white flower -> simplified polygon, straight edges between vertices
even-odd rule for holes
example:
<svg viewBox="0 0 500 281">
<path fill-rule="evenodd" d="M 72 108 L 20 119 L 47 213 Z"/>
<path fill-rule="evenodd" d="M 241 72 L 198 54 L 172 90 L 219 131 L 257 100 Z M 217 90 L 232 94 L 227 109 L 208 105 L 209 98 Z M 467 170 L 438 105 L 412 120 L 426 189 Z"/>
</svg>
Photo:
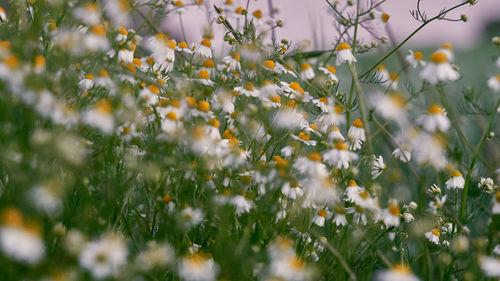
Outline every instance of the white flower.
<svg viewBox="0 0 500 281">
<path fill-rule="evenodd" d="M 392 153 L 393 156 L 401 161 L 405 163 L 411 160 L 411 146 L 407 145 L 402 145 L 399 149 L 399 147 L 395 149 Z"/>
<path fill-rule="evenodd" d="M 430 231 L 425 233 L 425 237 L 432 243 L 439 245 L 440 232 L 439 229 L 435 228 Z"/>
<path fill-rule="evenodd" d="M 144 271 L 148 271 L 156 268 L 164 267 L 169 264 L 173 263 L 175 253 L 171 246 L 165 243 L 158 243 L 155 241 L 148 241 L 146 249 L 138 254 L 135 260 L 135 262 L 140 269 Z"/>
<path fill-rule="evenodd" d="M 186 207 L 188 208 L 183 209 L 180 214 L 180 220 L 181 218 L 183 224 L 189 228 L 190 228 L 199 224 L 203 221 L 204 217 L 204 213 L 199 209 L 194 209 L 190 207 Z"/>
<path fill-rule="evenodd" d="M 446 113 L 443 108 L 433 103 L 428 109 L 428 113 L 417 118 L 416 123 L 422 126 L 424 130 L 430 132 L 434 132 L 438 130 L 443 132 L 447 130 L 450 126 L 450 122 L 446 115 Z"/>
<path fill-rule="evenodd" d="M 344 226 L 348 224 L 346 217 L 346 210 L 344 206 L 343 206 L 340 205 L 335 208 L 335 214 L 333 219 L 333 223 L 337 226 Z"/>
<path fill-rule="evenodd" d="M 371 171 L 372 179 L 374 179 L 378 177 L 386 168 L 386 164 L 385 164 L 382 156 L 381 155 L 377 157 L 374 157 L 373 162 L 372 160 Z"/>
<path fill-rule="evenodd" d="M 306 157 L 300 157 L 294 162 L 293 166 L 298 172 L 309 175 L 313 177 L 320 176 L 327 176 L 328 172 L 325 165 L 321 162 L 322 158 L 320 154 L 316 152 L 312 152 Z"/>
<path fill-rule="evenodd" d="M 329 80 L 337 82 L 339 81 L 336 75 L 336 68 L 333 66 L 328 66 L 324 67 L 320 67 L 317 69 L 323 72 L 323 73 L 327 75 Z"/>
<path fill-rule="evenodd" d="M 409 55 L 406 56 L 406 61 L 414 68 L 415 68 L 420 64 L 421 66 L 425 66 L 426 64 L 425 60 L 424 62 L 423 60 L 423 56 L 421 52 L 417 51 L 418 52 L 414 52 L 411 50 L 409 50 Z"/>
<path fill-rule="evenodd" d="M 13 208 L 3 209 L 3 214 L 2 219 L 4 224 L 0 226 L 0 247 L 5 255 L 15 260 L 33 265 L 39 263 L 42 259 L 45 253 L 45 248 L 38 225 L 34 224 L 27 224 L 23 221 L 23 217 L 19 210 Z"/>
<path fill-rule="evenodd" d="M 404 121 L 406 113 L 405 108 L 405 102 L 406 104 L 404 97 L 400 93 L 396 92 L 391 92 L 388 96 L 382 93 L 378 93 L 374 94 L 372 100 L 371 98 L 371 103 L 375 105 L 376 110 L 383 118 L 395 121 L 400 124 Z"/>
<path fill-rule="evenodd" d="M 282 194 L 294 200 L 299 197 L 300 197 L 304 194 L 303 190 L 299 187 L 298 183 L 293 183 L 287 182 L 282 186 L 281 190 Z"/>
<path fill-rule="evenodd" d="M 182 259 L 179 265 L 178 271 L 180 276 L 183 280 L 190 281 L 215 281 L 218 272 L 218 268 L 214 261 L 208 254 L 200 253 L 192 253 Z"/>
<path fill-rule="evenodd" d="M 396 200 L 392 199 L 389 204 L 388 209 L 383 211 L 383 218 L 384 224 L 388 227 L 395 226 L 399 226 L 400 222 L 400 209 Z"/>
<path fill-rule="evenodd" d="M 349 148 L 352 150 L 357 150 L 361 148 L 361 144 L 365 141 L 366 141 L 366 136 L 363 122 L 359 119 L 355 119 L 357 120 L 353 121 L 352 126 L 349 128 L 348 135 Z"/>
<path fill-rule="evenodd" d="M 377 201 L 377 199 L 371 196 L 370 195 L 367 190 L 361 189 L 360 188 L 360 192 L 354 193 L 352 197 L 353 203 L 360 207 L 364 209 L 377 210 L 378 210 Z"/>
<path fill-rule="evenodd" d="M 78 85 L 81 90 L 83 91 L 87 91 L 91 88 L 93 87 L 94 83 L 93 78 L 94 80 L 94 75 L 92 74 L 87 74 L 87 76 L 86 74 L 82 80 L 81 79 Z"/>
<path fill-rule="evenodd" d="M 480 264 L 481 268 L 486 276 L 491 277 L 500 277 L 500 261 L 498 258 L 490 257 L 484 257 L 480 258 Z"/>
<path fill-rule="evenodd" d="M 493 179 L 489 178 L 485 178 L 481 177 L 480 180 L 479 184 L 478 182 L 478 187 L 487 193 L 492 193 L 496 188 Z"/>
<path fill-rule="evenodd" d="M 293 107 L 286 105 L 279 109 L 274 116 L 273 123 L 276 127 L 286 129 L 293 129 L 297 128 L 304 129 L 309 127 L 309 124 L 302 114 L 301 114 Z"/>
<path fill-rule="evenodd" d="M 349 168 L 350 162 L 358 159 L 358 155 L 355 153 L 347 150 L 347 145 L 343 142 L 335 142 L 335 148 L 329 150 L 323 154 L 323 159 L 324 157 L 325 162 L 337 169 L 345 169 Z"/>
<path fill-rule="evenodd" d="M 447 182 L 446 180 L 446 185 L 448 189 L 463 189 L 464 187 L 465 181 L 462 175 L 458 170 L 454 170 L 451 174 Z"/>
<path fill-rule="evenodd" d="M 490 77 L 488 80 L 488 87 L 492 90 L 496 92 L 500 91 L 500 74 L 498 74 L 498 75 Z"/>
<path fill-rule="evenodd" d="M 203 39 L 198 47 L 195 52 L 197 54 L 208 58 L 212 58 L 211 42 L 207 39 Z"/>
<path fill-rule="evenodd" d="M 340 126 L 340 125 L 345 123 L 346 121 L 345 115 L 343 113 L 343 107 L 339 105 L 335 105 L 327 104 L 325 106 L 327 110 L 326 113 L 319 115 L 316 121 L 318 125 L 320 131 L 324 132 L 331 126 Z"/>
<path fill-rule="evenodd" d="M 413 149 L 414 154 L 417 162 L 423 165 L 431 165 L 437 169 L 442 169 L 446 165 L 447 161 L 445 147 L 446 144 L 445 141 L 439 134 L 433 135 L 420 131 L 410 131 L 410 144 Z"/>
<path fill-rule="evenodd" d="M 134 50 L 130 50 L 123 48 L 118 53 L 118 57 L 117 55 L 118 62 L 122 62 L 128 64 L 133 63 L 134 55 Z"/>
<path fill-rule="evenodd" d="M 115 124 L 112 112 L 112 107 L 110 101 L 106 100 L 100 100 L 95 104 L 94 108 L 82 114 L 82 121 L 87 124 L 91 126 L 95 127 L 99 129 L 106 134 L 110 134 L 114 132 L 114 128 Z"/>
<path fill-rule="evenodd" d="M 260 95 L 260 94 L 259 90 L 255 88 L 254 84 L 250 82 L 246 82 L 243 86 L 239 86 L 234 88 L 235 91 L 239 91 L 237 92 L 240 93 L 244 96 L 251 97 L 259 97 Z"/>
<path fill-rule="evenodd" d="M 326 219 L 328 216 L 328 211 L 325 209 L 320 209 L 322 210 L 318 210 L 312 220 L 312 224 L 313 223 L 319 226 L 319 227 L 323 227 Z"/>
<path fill-rule="evenodd" d="M 495 195 L 492 201 L 493 201 L 492 215 L 493 214 L 500 214 L 500 191 L 498 191 Z"/>
<path fill-rule="evenodd" d="M 344 142 L 345 140 L 345 139 L 341 133 L 339 128 L 336 126 L 332 126 L 329 131 L 330 131 L 328 135 L 328 141 L 331 142 Z"/>
<path fill-rule="evenodd" d="M 354 198 L 356 194 L 360 193 L 362 189 L 360 188 L 354 180 L 350 180 L 344 194 L 345 196 L 345 200 L 348 202 L 354 202 Z"/>
<path fill-rule="evenodd" d="M 349 64 L 357 61 L 355 57 L 354 57 L 352 53 L 351 48 L 347 43 L 344 42 L 339 44 L 337 48 L 336 59 L 336 64 L 337 66 L 347 62 Z"/>
<path fill-rule="evenodd" d="M 147 87 L 146 87 L 139 92 L 139 97 L 148 105 L 156 105 L 159 101 L 159 96 L 160 90 L 158 86 L 152 84 Z"/>
<path fill-rule="evenodd" d="M 431 56 L 431 60 L 424 68 L 420 73 L 420 77 L 425 80 L 432 84 L 435 84 L 440 81 L 456 81 L 459 77 L 459 73 L 449 64 L 447 56 L 441 52 L 436 52 Z"/>
<path fill-rule="evenodd" d="M 108 234 L 98 240 L 90 242 L 83 249 L 79 257 L 79 262 L 82 267 L 90 271 L 93 277 L 97 279 L 101 279 L 120 274 L 120 268 L 126 264 L 128 252 L 126 245 L 122 238 L 113 234 Z"/>
<path fill-rule="evenodd" d="M 311 65 L 307 63 L 303 63 L 300 67 L 300 74 L 302 79 L 305 80 L 309 80 L 314 78 L 315 76 L 314 70 L 312 69 Z"/>
<path fill-rule="evenodd" d="M 412 274 L 410 269 L 408 265 L 403 264 L 399 264 L 394 266 L 389 270 L 386 270 L 380 271 L 375 274 L 375 280 L 378 281 L 419 281 L 419 278 Z"/>
<path fill-rule="evenodd" d="M 283 94 L 292 99 L 298 100 L 300 101 L 307 102 L 311 101 L 312 97 L 301 87 L 299 83 L 295 82 L 290 82 L 289 84 L 285 82 L 281 82 Z"/>
<path fill-rule="evenodd" d="M 449 43 L 443 43 L 439 49 L 435 52 L 442 52 L 446 57 L 448 61 L 453 61 L 454 59 L 453 46 Z"/>
<path fill-rule="evenodd" d="M 114 25 L 119 26 L 126 26 L 130 23 L 130 19 L 129 15 L 130 11 L 130 6 L 128 2 L 129 1 L 117 0 L 106 0 L 104 3 L 104 9 L 106 13 L 113 23 Z"/>
<path fill-rule="evenodd" d="M 240 54 L 237 52 L 231 52 L 230 56 L 227 56 L 223 58 L 223 62 L 226 64 L 230 71 L 231 70 L 236 70 L 240 71 L 241 69 L 240 58 Z"/>
<path fill-rule="evenodd" d="M 439 209 L 445 204 L 447 197 L 447 195 L 444 195 L 444 196 L 440 198 L 436 196 L 434 201 L 429 202 L 429 211 L 433 214 L 437 214 L 438 209 Z M 433 185 L 433 187 L 438 187 L 434 185 Z"/>
<path fill-rule="evenodd" d="M 87 25 L 95 25 L 99 23 L 101 18 L 101 16 L 98 5 L 94 3 L 89 3 L 82 7 L 78 7 L 74 9 L 73 14 L 74 17 Z"/>
<path fill-rule="evenodd" d="M 210 72 L 205 69 L 200 69 L 202 70 L 199 70 L 197 75 L 197 79 L 193 79 L 196 81 L 206 86 L 211 86 L 215 85 L 215 81 L 214 83 L 211 79 L 210 81 Z"/>
<path fill-rule="evenodd" d="M 3 23 L 7 22 L 7 15 L 5 10 L 1 7 L 0 8 L 0 22 Z"/>
<path fill-rule="evenodd" d="M 245 198 L 245 197 L 241 195 L 237 195 L 230 200 L 230 203 L 236 207 L 236 212 L 238 216 L 239 216 L 244 213 L 249 213 L 250 209 L 253 207 L 253 203 Z"/>
<path fill-rule="evenodd" d="M 60 196 L 60 192 L 59 188 L 57 184 L 51 183 L 47 183 L 49 184 L 34 186 L 30 191 L 30 195 L 32 201 L 37 208 L 45 212 L 49 215 L 54 216 L 59 215 L 59 214 L 63 206 L 62 198 L 61 200 Z"/>
</svg>

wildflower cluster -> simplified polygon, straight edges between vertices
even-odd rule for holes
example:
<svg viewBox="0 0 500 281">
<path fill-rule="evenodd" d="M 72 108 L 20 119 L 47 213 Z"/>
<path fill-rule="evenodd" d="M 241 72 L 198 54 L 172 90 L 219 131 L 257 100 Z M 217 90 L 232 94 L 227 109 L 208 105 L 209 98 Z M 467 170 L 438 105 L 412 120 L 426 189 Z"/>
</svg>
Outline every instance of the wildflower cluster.
<svg viewBox="0 0 500 281">
<path fill-rule="evenodd" d="M 484 155 L 498 142 L 493 133 L 499 107 L 500 75 L 483 78 L 490 91 L 483 96 L 485 105 L 474 103 L 481 129 L 479 137 L 456 114 L 456 102 L 448 100 L 447 88 L 461 80 L 460 60 L 449 43 L 432 52 L 408 50 L 400 71 L 390 72 L 384 58 L 370 68 L 362 61 L 390 39 L 384 30 L 391 17 L 378 9 L 384 1 L 327 1 L 340 36 L 330 51 L 307 52 L 285 39 L 277 42 L 275 32 L 284 22 L 238 1 L 75 1 L 35 0 L 13 1 L 0 10 L 0 242 L 0 270 L 3 280 L 294 280 L 449 280 L 500 277 L 500 193 L 495 165 Z M 190 9 L 205 11 L 212 22 L 202 37 L 192 42 L 179 40 L 160 30 L 157 20 L 173 16 L 181 18 Z M 357 29 L 367 31 L 376 41 L 362 45 Z M 225 38 L 214 38 L 214 29 L 223 30 Z M 224 46 L 225 53 L 215 48 L 216 42 Z M 466 0 L 452 9 L 474 3 Z M 443 19 L 448 9 L 440 13 L 435 19 Z"/>
</svg>

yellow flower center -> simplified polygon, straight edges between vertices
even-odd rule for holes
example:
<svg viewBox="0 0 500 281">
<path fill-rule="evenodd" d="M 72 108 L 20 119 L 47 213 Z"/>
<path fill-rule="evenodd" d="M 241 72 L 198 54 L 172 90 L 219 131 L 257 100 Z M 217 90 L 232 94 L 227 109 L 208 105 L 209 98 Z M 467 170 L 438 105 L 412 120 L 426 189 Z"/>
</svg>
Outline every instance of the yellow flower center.
<svg viewBox="0 0 500 281">
<path fill-rule="evenodd" d="M 257 10 L 252 13 L 255 18 L 260 19 L 262 18 L 262 12 L 261 10 Z"/>
<path fill-rule="evenodd" d="M 254 91 L 255 89 L 254 85 L 252 85 L 254 84 L 250 82 L 246 82 L 244 86 L 244 90 L 245 89 L 249 91 Z"/>
<path fill-rule="evenodd" d="M 94 75 L 90 73 L 86 75 L 83 77 L 90 80 L 92 80 L 94 79 Z"/>
<path fill-rule="evenodd" d="M 238 61 L 240 61 L 240 54 L 237 52 L 232 52 L 231 55 L 232 58 Z"/>
<path fill-rule="evenodd" d="M 313 123 L 309 125 L 310 128 L 317 131 L 318 129 L 318 125 L 314 123 Z"/>
<path fill-rule="evenodd" d="M 103 77 L 107 77 L 109 76 L 108 72 L 104 69 L 101 69 L 99 73 L 99 76 Z"/>
<path fill-rule="evenodd" d="M 324 218 L 328 217 L 327 216 L 326 210 L 322 209 L 318 211 L 317 210 L 317 215 L 322 217 Z"/>
<path fill-rule="evenodd" d="M 295 91 L 300 92 L 298 93 L 304 94 L 304 90 L 300 85 L 299 83 L 295 82 L 291 82 L 289 85 L 290 88 Z"/>
<path fill-rule="evenodd" d="M 305 267 L 305 263 L 298 257 L 291 257 L 289 261 L 292 268 L 296 270 L 299 270 Z"/>
<path fill-rule="evenodd" d="M 443 109 L 439 106 L 435 104 L 431 105 L 428 109 L 428 113 L 431 114 L 444 114 L 444 113 Z"/>
<path fill-rule="evenodd" d="M 155 85 L 149 85 L 148 88 L 152 93 L 158 95 L 159 93 L 159 87 Z"/>
<path fill-rule="evenodd" d="M 172 4 L 174 4 L 174 6 L 179 7 L 183 7 L 184 5 L 182 1 L 176 1 Z"/>
<path fill-rule="evenodd" d="M 335 148 L 338 150 L 347 150 L 347 145 L 343 142 L 336 142 L 335 144 Z"/>
<path fill-rule="evenodd" d="M 496 202 L 499 203 L 500 203 L 500 191 L 496 193 L 495 198 Z"/>
<path fill-rule="evenodd" d="M 199 101 L 197 106 L 198 110 L 205 112 L 208 112 L 210 110 L 210 106 L 208 102 L 202 100 L 200 101 Z"/>
<path fill-rule="evenodd" d="M 91 29 L 93 33 L 99 36 L 104 37 L 106 34 L 106 30 L 104 26 L 105 25 L 94 25 Z"/>
<path fill-rule="evenodd" d="M 362 123 L 361 119 L 355 119 L 357 120 L 353 121 L 352 125 L 355 127 L 359 128 L 363 128 L 363 121 Z"/>
<path fill-rule="evenodd" d="M 393 215 L 394 216 L 399 216 L 400 214 L 400 209 L 398 205 L 392 204 L 390 204 L 388 209 L 389 213 Z"/>
<path fill-rule="evenodd" d="M 5 59 L 5 63 L 8 67 L 12 69 L 17 68 L 17 67 L 19 64 L 19 60 L 16 55 L 11 55 Z"/>
<path fill-rule="evenodd" d="M 265 62 L 264 60 L 264 65 L 266 68 L 273 69 L 275 68 L 275 63 L 271 60 L 266 60 Z"/>
<path fill-rule="evenodd" d="M 447 58 L 445 54 L 441 52 L 436 52 L 432 54 L 430 59 L 431 59 L 432 62 L 438 64 L 442 63 L 446 63 L 447 62 Z"/>
<path fill-rule="evenodd" d="M 275 166 L 277 167 L 275 168 L 281 169 L 285 168 L 289 165 L 289 161 L 285 159 L 283 159 L 279 156 L 275 155 L 277 156 L 273 156 L 273 160 L 276 162 Z"/>
<path fill-rule="evenodd" d="M 327 67 L 327 70 L 331 72 L 332 74 L 336 74 L 336 68 L 334 66 L 331 66 Z"/>
<path fill-rule="evenodd" d="M 210 59 L 206 59 L 203 63 L 203 67 L 210 68 L 214 68 L 215 66 L 214 62 L 212 62 L 214 61 Z"/>
<path fill-rule="evenodd" d="M 448 50 L 452 50 L 453 48 L 451 44 L 449 43 L 445 43 L 441 45 L 441 47 Z"/>
<path fill-rule="evenodd" d="M 166 114 L 166 118 L 170 119 L 171 120 L 176 121 L 177 119 L 177 114 L 174 112 L 172 111 Z"/>
<path fill-rule="evenodd" d="M 206 80 L 210 79 L 210 75 L 208 71 L 206 70 L 200 70 L 197 75 L 198 79 L 202 79 Z"/>
<path fill-rule="evenodd" d="M 210 48 L 211 47 L 211 43 L 210 40 L 206 39 L 204 39 L 201 41 L 201 45 L 205 46 Z"/>
<path fill-rule="evenodd" d="M 423 58 L 423 54 L 421 52 L 417 51 L 418 52 L 414 52 L 413 55 L 416 60 L 421 61 Z"/>
<path fill-rule="evenodd" d="M 16 208 L 12 208 L 10 207 L 3 210 L 2 219 L 3 222 L 8 225 L 13 226 L 21 226 L 23 223 L 23 218 L 22 213 Z"/>
<path fill-rule="evenodd" d="M 302 139 L 303 140 L 308 141 L 310 140 L 310 136 L 307 134 L 303 132 L 300 132 L 298 138 Z"/>
<path fill-rule="evenodd" d="M 500 83 L 500 74 L 499 74 L 495 76 L 498 82 L 499 81 Z"/>
<path fill-rule="evenodd" d="M 35 58 L 35 62 L 34 63 L 35 67 L 41 67 L 45 65 L 46 63 L 46 61 L 44 57 L 40 55 Z"/>
<path fill-rule="evenodd" d="M 359 193 L 360 197 L 365 200 L 366 200 L 370 197 L 368 192 L 367 191 L 363 191 Z"/>
<path fill-rule="evenodd" d="M 128 31 L 124 28 L 123 27 L 119 29 L 118 32 L 120 34 L 126 36 L 128 35 Z"/>
<path fill-rule="evenodd" d="M 455 170 L 451 172 L 450 177 L 460 177 L 463 175 L 457 170 Z"/>
<path fill-rule="evenodd" d="M 216 128 L 219 128 L 220 127 L 220 123 L 217 119 L 213 118 L 215 119 L 211 119 L 208 123 L 210 125 Z"/>
<path fill-rule="evenodd" d="M 354 180 L 350 180 L 348 184 L 348 186 L 358 186 L 356 182 Z"/>
<path fill-rule="evenodd" d="M 440 237 L 440 232 L 437 228 L 433 228 L 431 232 L 438 237 Z"/>
<path fill-rule="evenodd" d="M 168 42 L 167 40 L 167 44 L 166 42 L 168 48 L 173 49 L 175 49 L 176 45 L 175 41 L 173 40 L 169 40 Z"/>
<path fill-rule="evenodd" d="M 303 63 L 300 67 L 300 70 L 303 71 L 308 69 L 311 68 L 311 65 L 307 63 Z"/>
<path fill-rule="evenodd" d="M 396 105 L 400 107 L 403 107 L 405 103 L 405 99 L 400 95 L 396 93 L 392 93 L 390 97 L 392 102 Z"/>
<path fill-rule="evenodd" d="M 280 99 L 281 100 L 280 96 L 276 94 L 277 95 L 272 95 L 270 98 L 271 101 L 275 103 L 280 103 Z"/>
<path fill-rule="evenodd" d="M 390 79 L 393 81 L 397 81 L 399 78 L 397 74 L 398 73 L 390 73 Z"/>
<path fill-rule="evenodd" d="M 345 50 L 350 49 L 352 48 L 347 44 L 348 43 L 343 42 L 339 44 L 337 48 L 337 51 Z"/>
<path fill-rule="evenodd" d="M 384 22 L 387 23 L 390 17 L 387 13 L 382 13 L 381 17 Z"/>
<path fill-rule="evenodd" d="M 316 152 L 311 152 L 308 156 L 309 159 L 316 162 L 321 162 L 322 158 L 320 154 Z"/>
<path fill-rule="evenodd" d="M 95 108 L 99 113 L 104 114 L 110 114 L 112 113 L 112 109 L 111 102 L 108 100 L 101 100 L 96 103 Z"/>
<path fill-rule="evenodd" d="M 336 213 L 341 214 L 345 214 L 346 212 L 345 207 L 343 206 L 337 206 L 335 210 Z"/>
<path fill-rule="evenodd" d="M 392 269 L 393 270 L 401 274 L 406 274 L 410 273 L 410 269 L 408 265 L 402 264 L 397 264 L 393 266 Z"/>
</svg>

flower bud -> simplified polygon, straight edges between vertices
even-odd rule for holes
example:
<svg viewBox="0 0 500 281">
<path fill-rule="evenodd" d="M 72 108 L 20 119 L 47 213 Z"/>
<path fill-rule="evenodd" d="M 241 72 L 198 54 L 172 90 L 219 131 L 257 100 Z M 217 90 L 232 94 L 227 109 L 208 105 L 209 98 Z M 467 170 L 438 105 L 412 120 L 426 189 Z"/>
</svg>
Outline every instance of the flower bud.
<svg viewBox="0 0 500 281">
<path fill-rule="evenodd" d="M 468 19 L 467 15 L 463 14 L 461 15 L 461 19 L 463 22 L 467 22 L 468 20 Z"/>
</svg>

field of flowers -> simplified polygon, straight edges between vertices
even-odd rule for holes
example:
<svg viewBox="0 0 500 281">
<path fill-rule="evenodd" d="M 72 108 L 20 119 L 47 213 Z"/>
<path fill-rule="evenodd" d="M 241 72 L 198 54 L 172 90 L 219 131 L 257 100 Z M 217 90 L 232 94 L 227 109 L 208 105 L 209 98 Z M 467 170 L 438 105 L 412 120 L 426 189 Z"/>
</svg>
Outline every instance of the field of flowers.
<svg viewBox="0 0 500 281">
<path fill-rule="evenodd" d="M 325 0 L 338 36 L 329 50 L 304 51 L 303 46 L 277 36 L 278 30 L 287 24 L 270 14 L 252 7 L 253 1 L 89 0 L 11 0 L 0 6 L 0 280 L 174 280 L 197 281 L 232 280 L 367 280 L 392 281 L 441 280 L 497 280 L 500 276 L 500 215 L 498 115 L 500 111 L 500 37 L 488 38 L 490 64 L 471 69 L 447 42 L 431 51 L 407 49 L 405 42 L 441 21 L 467 21 L 467 16 L 449 17 L 449 13 L 476 4 L 476 0 L 462 0 L 434 15 L 427 14 L 415 0 L 415 10 L 407 15 L 422 24 L 405 41 L 393 43 L 385 28 L 391 17 L 378 9 L 386 0 Z M 165 17 L 181 18 L 188 9 L 202 9 L 212 23 L 195 43 L 173 37 L 158 27 Z M 214 30 L 223 30 L 224 38 L 214 38 Z"/>
</svg>

